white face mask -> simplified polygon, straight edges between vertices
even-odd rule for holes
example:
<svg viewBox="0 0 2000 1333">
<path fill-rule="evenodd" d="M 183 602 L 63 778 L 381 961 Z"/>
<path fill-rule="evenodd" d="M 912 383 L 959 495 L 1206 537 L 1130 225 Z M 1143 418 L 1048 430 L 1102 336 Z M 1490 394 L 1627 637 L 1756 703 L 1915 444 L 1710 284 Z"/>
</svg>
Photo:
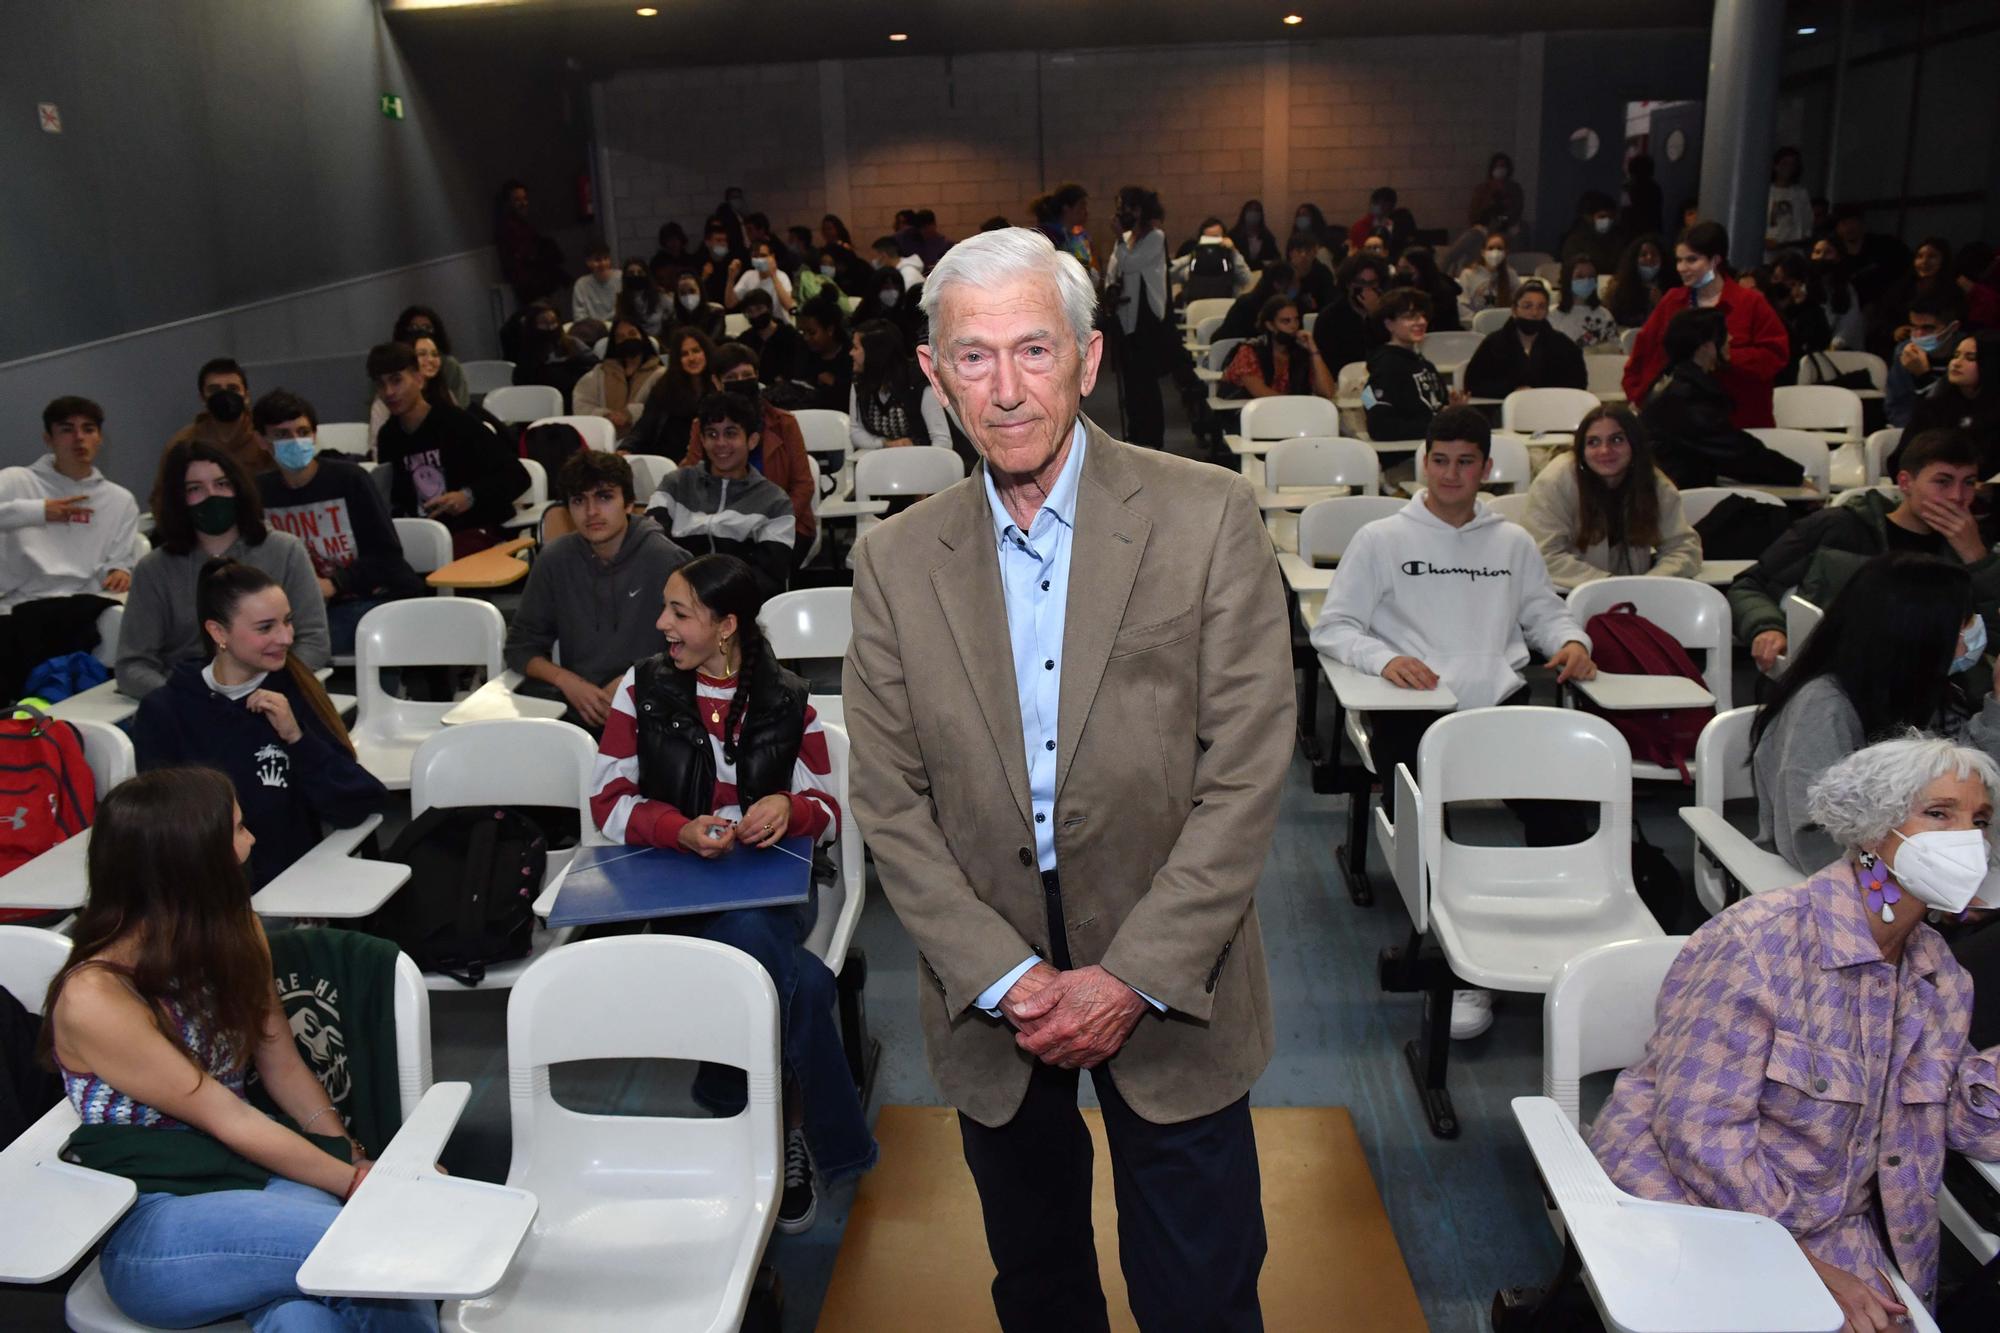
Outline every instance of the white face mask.
<svg viewBox="0 0 2000 1333">
<path fill-rule="evenodd" d="M 1593 226 L 1596 233 L 1600 235 L 1608 234 L 1613 224 L 1613 218 L 1601 216 L 1593 219 Z"/>
<path fill-rule="evenodd" d="M 1988 843 L 1984 831 L 1977 829 L 1931 830 L 1912 835 L 1895 834 L 1903 842 L 1890 864 L 1897 882 L 1928 906 L 1952 915 L 1964 911 L 1977 894 L 1989 871 Z"/>
<path fill-rule="evenodd" d="M 684 292 L 678 294 L 678 301 L 682 308 L 688 310 L 693 310 L 702 302 L 701 294 L 694 292 Z"/>
<path fill-rule="evenodd" d="M 1507 257 L 1507 251 L 1498 249 L 1489 249 L 1484 252 L 1484 259 L 1487 266 L 1491 269 L 1496 270 L 1503 266 Z"/>
</svg>

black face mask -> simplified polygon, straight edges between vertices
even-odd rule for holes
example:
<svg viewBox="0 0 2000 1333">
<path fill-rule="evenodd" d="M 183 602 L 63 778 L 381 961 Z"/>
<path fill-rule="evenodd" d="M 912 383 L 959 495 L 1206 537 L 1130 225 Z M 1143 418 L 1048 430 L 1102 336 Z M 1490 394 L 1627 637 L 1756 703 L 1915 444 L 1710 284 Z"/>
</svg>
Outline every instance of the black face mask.
<svg viewBox="0 0 2000 1333">
<path fill-rule="evenodd" d="M 739 380 L 735 381 L 722 381 L 721 386 L 723 391 L 747 404 L 755 411 L 761 413 L 761 394 L 758 382 L 754 380 Z"/>
<path fill-rule="evenodd" d="M 428 325 L 413 325 L 406 330 L 407 337 L 405 341 L 413 342 L 417 337 L 435 337 L 435 329 Z"/>
<path fill-rule="evenodd" d="M 615 347 L 615 354 L 621 358 L 639 359 L 644 357 L 652 350 L 650 345 L 644 338 L 622 339 Z"/>
<path fill-rule="evenodd" d="M 773 315 L 766 310 L 750 314 L 747 319 L 751 326 L 760 329 L 767 327 L 773 322 Z"/>
<path fill-rule="evenodd" d="M 224 424 L 234 423 L 244 415 L 245 401 L 243 395 L 232 389 L 222 389 L 210 394 L 205 401 L 205 405 L 212 418 Z"/>
<path fill-rule="evenodd" d="M 1546 328 L 1547 322 L 1545 318 L 1536 318 L 1532 319 L 1519 316 L 1514 316 L 1514 323 L 1518 331 L 1527 335 L 1537 335 Z"/>
<path fill-rule="evenodd" d="M 529 329 L 529 337 L 539 343 L 551 343 L 558 339 L 561 333 L 560 327 L 545 327 L 537 325 Z"/>
</svg>

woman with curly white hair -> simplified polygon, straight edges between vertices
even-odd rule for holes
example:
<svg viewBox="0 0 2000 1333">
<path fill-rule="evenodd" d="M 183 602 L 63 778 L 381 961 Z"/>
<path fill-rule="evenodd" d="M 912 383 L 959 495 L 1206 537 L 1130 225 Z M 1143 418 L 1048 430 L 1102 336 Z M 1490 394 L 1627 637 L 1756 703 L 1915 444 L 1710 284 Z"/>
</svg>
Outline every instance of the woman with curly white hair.
<svg viewBox="0 0 2000 1333">
<path fill-rule="evenodd" d="M 1809 789 L 1809 814 L 1843 849 L 1841 857 L 1796 886 L 1738 902 L 1696 932 L 1675 961 L 1659 994 L 1656 1029 L 1640 1062 L 1624 1071 L 1589 1136 L 1594 1151 L 1619 1186 L 1641 1197 L 1758 1213 L 1786 1225 L 1847 1315 L 1849 1330 L 1888 1329 L 1903 1312 L 1883 1274 L 1896 1269 L 1928 1305 L 1936 1302 L 1939 1239 L 1937 1197 L 1947 1148 L 1979 1158 L 2000 1158 L 2000 1048 L 1979 1053 L 1968 1042 L 1973 984 L 1926 918 L 1932 911 L 1955 917 L 1975 902 L 1995 859 L 1989 832 L 2000 768 L 1982 751 L 1913 732 L 1856 751 L 1827 770 Z"/>
</svg>

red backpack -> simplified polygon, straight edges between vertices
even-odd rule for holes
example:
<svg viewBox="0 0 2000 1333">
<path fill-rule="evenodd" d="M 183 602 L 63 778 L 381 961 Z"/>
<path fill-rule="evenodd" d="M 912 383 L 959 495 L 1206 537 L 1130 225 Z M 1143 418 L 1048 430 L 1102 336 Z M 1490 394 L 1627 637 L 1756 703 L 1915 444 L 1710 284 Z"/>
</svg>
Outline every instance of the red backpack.
<svg viewBox="0 0 2000 1333">
<path fill-rule="evenodd" d="M 1593 645 L 1591 657 L 1598 669 L 1617 674 L 1680 676 L 1706 686 L 1704 675 L 1680 643 L 1654 623 L 1637 613 L 1635 603 L 1624 602 L 1592 617 L 1585 627 Z M 1715 715 L 1713 705 L 1695 708 L 1607 711 L 1600 712 L 1626 738 L 1634 760 L 1678 769 L 1684 783 L 1691 781 L 1688 765 L 1703 727 Z"/>
<path fill-rule="evenodd" d="M 30 718 L 10 717 L 0 721 L 0 874 L 5 874 L 86 828 L 94 818 L 95 785 L 77 730 L 68 723 L 36 715 Z M 46 914 L 27 910 L 0 910 L 0 922 L 21 920 Z"/>
</svg>

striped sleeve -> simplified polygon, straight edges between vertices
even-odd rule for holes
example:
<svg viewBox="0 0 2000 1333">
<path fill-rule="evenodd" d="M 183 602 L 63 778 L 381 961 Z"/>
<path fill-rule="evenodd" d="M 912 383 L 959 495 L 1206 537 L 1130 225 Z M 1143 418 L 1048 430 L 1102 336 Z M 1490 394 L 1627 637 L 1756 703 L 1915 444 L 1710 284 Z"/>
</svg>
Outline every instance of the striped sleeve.
<svg viewBox="0 0 2000 1333">
<path fill-rule="evenodd" d="M 640 796 L 634 687 L 637 669 L 629 669 L 620 681 L 606 723 L 593 770 L 590 803 L 594 822 L 606 837 L 619 843 L 677 848 L 680 831 L 688 821 L 673 805 Z"/>
<path fill-rule="evenodd" d="M 805 726 L 791 781 L 791 813 L 788 836 L 809 835 L 818 843 L 830 844 L 837 839 L 842 811 L 831 792 L 832 782 L 830 758 L 825 731 L 814 709 L 808 705 Z"/>
</svg>

